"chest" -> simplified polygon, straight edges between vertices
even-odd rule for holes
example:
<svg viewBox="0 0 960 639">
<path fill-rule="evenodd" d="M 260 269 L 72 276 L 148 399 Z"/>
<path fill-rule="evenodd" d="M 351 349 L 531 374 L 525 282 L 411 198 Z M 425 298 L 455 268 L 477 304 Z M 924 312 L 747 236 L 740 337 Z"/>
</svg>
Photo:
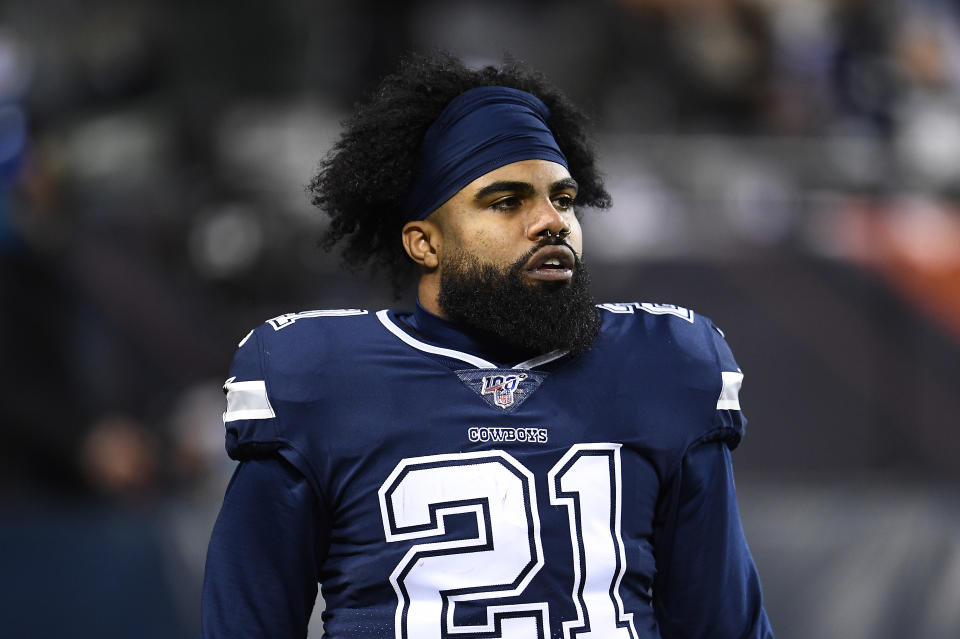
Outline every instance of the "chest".
<svg viewBox="0 0 960 639">
<path fill-rule="evenodd" d="M 638 379 L 605 372 L 555 370 L 519 378 L 516 371 L 468 371 L 425 365 L 388 366 L 378 360 L 376 380 L 358 367 L 343 374 L 326 390 L 336 392 L 335 402 L 325 397 L 278 407 L 285 420 L 297 418 L 310 434 L 304 448 L 324 486 L 333 516 L 331 542 L 325 564 L 324 589 L 337 609 L 358 607 L 379 596 L 385 609 L 398 611 L 412 636 L 430 636 L 440 617 L 449 628 L 484 630 L 503 612 L 505 617 L 532 620 L 546 614 L 538 623 L 558 630 L 558 619 L 574 620 L 588 606 L 592 617 L 608 619 L 616 627 L 618 601 L 646 614 L 655 568 L 653 540 L 663 482 L 680 444 L 676 420 L 697 418 L 683 413 L 690 399 L 674 388 L 637 387 Z"/>
</svg>

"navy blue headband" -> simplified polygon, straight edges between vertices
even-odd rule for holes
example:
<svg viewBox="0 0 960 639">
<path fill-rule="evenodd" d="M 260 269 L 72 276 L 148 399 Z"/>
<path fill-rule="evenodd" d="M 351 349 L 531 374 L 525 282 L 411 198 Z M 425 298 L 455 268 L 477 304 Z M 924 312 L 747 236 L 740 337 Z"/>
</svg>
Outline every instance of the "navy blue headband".
<svg viewBox="0 0 960 639">
<path fill-rule="evenodd" d="M 453 99 L 425 133 L 414 181 L 403 203 L 404 221 L 423 220 L 473 180 L 499 167 L 522 160 L 539 159 L 555 162 L 568 168 L 567 161 L 546 123 L 550 113 L 545 104 L 532 94 L 512 88 L 497 86 L 485 86 L 468 90 Z"/>
</svg>

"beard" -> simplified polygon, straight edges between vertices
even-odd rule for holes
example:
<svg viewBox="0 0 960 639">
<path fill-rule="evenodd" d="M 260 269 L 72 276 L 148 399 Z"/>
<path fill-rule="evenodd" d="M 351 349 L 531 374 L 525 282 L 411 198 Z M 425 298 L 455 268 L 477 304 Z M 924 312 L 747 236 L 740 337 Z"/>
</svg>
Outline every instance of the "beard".
<svg viewBox="0 0 960 639">
<path fill-rule="evenodd" d="M 568 282 L 528 282 L 523 274 L 524 267 L 535 252 L 544 246 L 564 243 L 560 240 L 543 242 L 511 265 L 503 267 L 483 261 L 465 252 L 454 253 L 445 261 L 441 275 L 438 304 L 448 317 L 486 341 L 493 340 L 519 355 L 534 356 L 558 349 L 568 350 L 575 355 L 585 352 L 591 345 L 599 332 L 600 321 L 594 300 L 589 292 L 589 276 L 577 254 L 572 279 Z"/>
</svg>

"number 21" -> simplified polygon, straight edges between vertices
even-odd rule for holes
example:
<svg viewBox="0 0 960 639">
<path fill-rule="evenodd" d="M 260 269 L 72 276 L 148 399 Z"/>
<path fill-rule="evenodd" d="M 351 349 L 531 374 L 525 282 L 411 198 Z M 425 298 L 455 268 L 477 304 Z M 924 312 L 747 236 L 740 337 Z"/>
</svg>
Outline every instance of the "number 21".
<svg viewBox="0 0 960 639">
<path fill-rule="evenodd" d="M 467 637 L 481 633 L 501 639 L 545 639 L 549 634 L 549 608 L 546 602 L 488 605 L 485 624 L 456 625 L 453 618 L 457 602 L 519 596 L 544 564 L 533 473 L 506 452 L 489 451 L 409 458 L 401 461 L 380 488 L 379 499 L 386 540 L 394 542 L 443 536 L 448 515 L 469 513 L 475 516 L 478 534 L 474 538 L 415 543 L 389 576 L 398 600 L 395 618 L 395 639 L 439 639 L 445 634 Z M 626 568 L 621 531 L 620 445 L 609 443 L 575 444 L 547 474 L 550 503 L 567 508 L 574 567 L 573 600 L 578 618 L 562 622 L 565 639 L 636 639 L 632 613 L 625 613 L 618 589 Z"/>
</svg>

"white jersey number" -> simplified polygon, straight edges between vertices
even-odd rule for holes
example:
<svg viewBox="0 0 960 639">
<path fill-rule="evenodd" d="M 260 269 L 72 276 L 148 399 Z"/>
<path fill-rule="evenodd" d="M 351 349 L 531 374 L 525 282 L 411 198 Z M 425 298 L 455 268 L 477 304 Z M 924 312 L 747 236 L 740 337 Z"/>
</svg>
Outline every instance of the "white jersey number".
<svg viewBox="0 0 960 639">
<path fill-rule="evenodd" d="M 481 633 L 501 639 L 545 639 L 549 634 L 549 608 L 546 602 L 487 605 L 485 623 L 478 625 L 454 624 L 456 602 L 518 597 L 544 564 L 533 473 L 506 452 L 496 451 L 418 457 L 402 460 L 378 490 L 386 541 L 394 542 L 443 536 L 448 515 L 471 514 L 476 520 L 477 535 L 470 539 L 414 543 L 389 577 L 398 598 L 395 620 L 395 639 L 439 639 L 446 634 L 467 638 Z M 548 473 L 550 502 L 567 508 L 575 575 L 572 595 L 578 619 L 563 622 L 564 637 L 636 639 L 631 614 L 624 614 L 618 588 L 626 567 L 620 529 L 621 496 L 619 443 L 574 445 Z"/>
</svg>

